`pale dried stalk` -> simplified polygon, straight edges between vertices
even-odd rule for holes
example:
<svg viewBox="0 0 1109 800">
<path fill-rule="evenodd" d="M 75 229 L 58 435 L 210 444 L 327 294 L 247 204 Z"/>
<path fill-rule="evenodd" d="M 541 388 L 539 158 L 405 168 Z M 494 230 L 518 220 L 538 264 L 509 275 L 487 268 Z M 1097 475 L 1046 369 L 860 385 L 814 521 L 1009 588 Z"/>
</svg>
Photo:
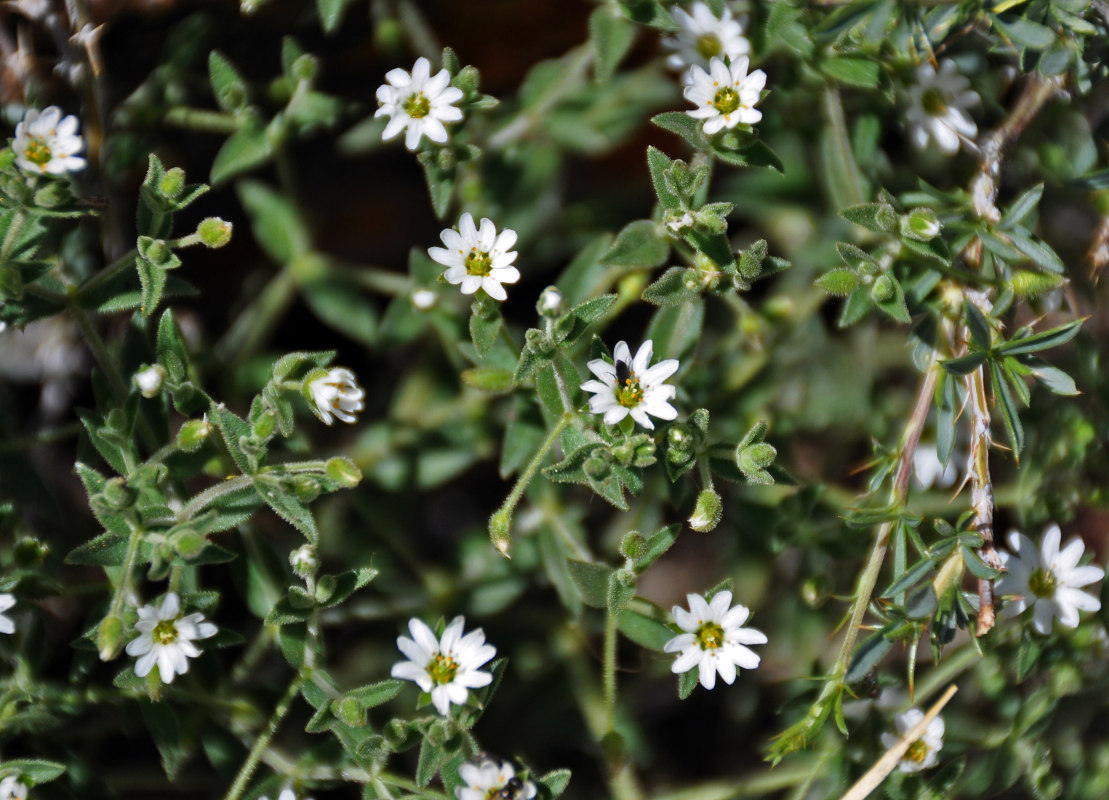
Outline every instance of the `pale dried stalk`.
<svg viewBox="0 0 1109 800">
<path fill-rule="evenodd" d="M 989 467 L 988 452 L 990 441 L 990 415 L 985 386 L 984 366 L 980 366 L 965 377 L 969 399 L 971 426 L 971 446 L 968 467 L 968 477 L 971 487 L 971 506 L 974 513 L 974 529 L 984 540 L 977 552 L 984 562 L 993 569 L 1002 569 L 1002 563 L 994 547 L 993 524 L 993 490 Z M 978 583 L 979 607 L 976 632 L 981 637 L 992 628 L 996 619 L 992 580 L 979 578 Z"/>
<path fill-rule="evenodd" d="M 957 691 L 957 686 L 951 685 L 936 703 L 929 708 L 920 722 L 907 732 L 896 745 L 892 747 L 842 796 L 841 800 L 863 800 L 873 792 L 897 766 L 913 743 L 922 737 L 931 721 L 936 717 Z"/>
</svg>

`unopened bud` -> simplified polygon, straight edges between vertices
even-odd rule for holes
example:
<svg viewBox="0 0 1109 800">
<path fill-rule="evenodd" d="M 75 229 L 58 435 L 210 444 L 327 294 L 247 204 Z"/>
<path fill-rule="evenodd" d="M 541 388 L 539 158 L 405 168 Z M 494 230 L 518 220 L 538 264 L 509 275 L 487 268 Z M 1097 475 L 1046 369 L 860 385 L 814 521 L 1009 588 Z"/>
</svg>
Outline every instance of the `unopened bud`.
<svg viewBox="0 0 1109 800">
<path fill-rule="evenodd" d="M 901 218 L 901 236 L 919 241 L 929 241 L 937 236 L 942 229 L 942 225 L 934 211 L 929 208 L 921 207 L 912 210 L 909 214 Z"/>
<path fill-rule="evenodd" d="M 1025 270 L 1021 270 L 1013 273 L 1010 284 L 1015 294 L 1020 297 L 1035 297 L 1060 287 L 1065 283 L 1065 279 L 1060 276 Z"/>
<path fill-rule="evenodd" d="M 134 384 L 144 398 L 152 398 L 160 394 L 167 373 L 164 367 L 159 364 L 146 366 L 134 374 L 133 379 Z"/>
<path fill-rule="evenodd" d="M 110 616 L 104 618 L 98 627 L 96 639 L 96 644 L 99 654 L 99 658 L 103 661 L 110 661 L 118 655 L 122 647 L 123 633 L 123 623 L 118 617 Z"/>
<path fill-rule="evenodd" d="M 205 538 L 198 532 L 191 528 L 183 528 L 173 534 L 170 541 L 176 554 L 186 559 L 192 559 L 199 555 L 206 543 Z"/>
<path fill-rule="evenodd" d="M 602 480 L 607 477 L 610 471 L 610 463 L 603 458 L 598 456 L 591 456 L 583 463 L 583 470 L 588 477 L 597 480 Z"/>
<path fill-rule="evenodd" d="M 327 477 L 344 488 L 352 488 L 358 485 L 362 479 L 362 474 L 359 468 L 351 459 L 343 457 L 334 457 L 326 461 L 325 470 Z"/>
<path fill-rule="evenodd" d="M 722 516 L 722 502 L 720 497 L 711 487 L 701 490 L 697 498 L 692 516 L 687 520 L 692 529 L 699 532 L 708 532 L 714 529 L 719 523 Z"/>
<path fill-rule="evenodd" d="M 302 81 L 309 81 L 314 80 L 319 71 L 319 60 L 314 56 L 310 54 L 303 54 L 296 59 L 292 65 L 291 72 L 295 79 Z"/>
<path fill-rule="evenodd" d="M 252 431 L 255 438 L 262 440 L 267 440 L 272 436 L 276 426 L 276 415 L 271 411 L 266 410 L 254 422 L 252 426 Z"/>
<path fill-rule="evenodd" d="M 138 249 L 141 255 L 154 265 L 163 266 L 170 264 L 174 254 L 165 241 L 144 236 L 139 238 L 138 245 Z"/>
<path fill-rule="evenodd" d="M 491 541 L 500 554 L 506 557 L 510 557 L 508 552 L 511 541 L 511 509 L 503 508 L 491 515 L 489 523 L 489 533 Z"/>
<path fill-rule="evenodd" d="M 896 293 L 894 288 L 893 281 L 888 275 L 880 275 L 876 279 L 870 289 L 870 296 L 873 301 L 877 303 L 887 302 L 893 299 Z"/>
<path fill-rule="evenodd" d="M 176 437 L 176 444 L 183 452 L 195 452 L 201 448 L 213 430 L 213 426 L 205 416 L 202 420 L 190 420 L 184 423 L 179 430 Z"/>
<path fill-rule="evenodd" d="M 445 742 L 448 737 L 448 730 L 446 725 L 442 722 L 436 721 L 429 726 L 426 735 L 426 739 L 429 745 L 436 747 L 440 746 Z"/>
<path fill-rule="evenodd" d="M 629 531 L 623 538 L 620 545 L 620 550 L 621 554 L 630 559 L 637 559 L 644 553 L 646 546 L 646 541 L 643 536 L 636 531 Z"/>
<path fill-rule="evenodd" d="M 210 217 L 201 221 L 195 231 L 203 244 L 210 248 L 221 248 L 231 241 L 233 227 L 231 223 L 215 217 Z"/>
<path fill-rule="evenodd" d="M 184 189 L 186 176 L 184 170 L 179 167 L 175 167 L 166 171 L 160 182 L 158 187 L 161 194 L 168 199 L 176 199 Z"/>
<path fill-rule="evenodd" d="M 357 728 L 365 727 L 367 721 L 367 711 L 364 705 L 354 697 L 348 696 L 332 702 L 332 713 L 347 725 Z"/>
<path fill-rule="evenodd" d="M 21 538 L 16 542 L 13 552 L 14 561 L 17 566 L 23 568 L 34 568 L 40 566 L 50 551 L 49 546 L 37 538 L 26 536 Z"/>
<path fill-rule="evenodd" d="M 536 306 L 537 312 L 540 316 L 551 317 L 557 316 L 560 312 L 564 300 L 563 296 L 557 287 L 553 286 L 548 286 L 542 292 Z"/>
<path fill-rule="evenodd" d="M 437 303 L 438 299 L 438 295 L 434 290 L 423 288 L 412 291 L 411 298 L 412 305 L 419 311 L 427 311 L 433 308 Z"/>
<path fill-rule="evenodd" d="M 303 579 L 313 576 L 318 571 L 319 565 L 319 561 L 317 553 L 313 546 L 306 544 L 296 549 L 290 554 L 289 561 L 293 569 L 294 573 Z"/>
<path fill-rule="evenodd" d="M 134 492 L 128 486 L 123 478 L 118 477 L 110 479 L 106 482 L 100 494 L 100 498 L 108 509 L 115 511 L 121 511 L 131 506 L 135 498 Z"/>
</svg>

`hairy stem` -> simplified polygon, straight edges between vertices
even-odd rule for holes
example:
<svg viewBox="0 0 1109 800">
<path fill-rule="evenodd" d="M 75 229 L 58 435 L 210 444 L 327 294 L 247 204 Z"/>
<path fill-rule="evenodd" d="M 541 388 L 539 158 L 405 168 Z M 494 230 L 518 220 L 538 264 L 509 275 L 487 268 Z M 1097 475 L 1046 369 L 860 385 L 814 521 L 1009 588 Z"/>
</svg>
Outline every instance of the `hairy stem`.
<svg viewBox="0 0 1109 800">
<path fill-rule="evenodd" d="M 281 722 L 288 712 L 301 687 L 302 677 L 298 674 L 294 678 L 283 696 L 278 703 L 264 730 L 260 733 L 228 792 L 223 800 L 238 800 L 242 795 L 259 762 L 269 745 Z"/>
</svg>

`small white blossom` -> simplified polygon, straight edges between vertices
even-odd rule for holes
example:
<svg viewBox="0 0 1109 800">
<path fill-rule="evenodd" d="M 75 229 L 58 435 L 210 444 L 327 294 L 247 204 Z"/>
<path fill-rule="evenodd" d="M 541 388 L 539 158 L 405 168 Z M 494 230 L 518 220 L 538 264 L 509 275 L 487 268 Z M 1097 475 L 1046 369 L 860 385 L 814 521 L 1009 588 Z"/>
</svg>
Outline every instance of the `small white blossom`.
<svg viewBox="0 0 1109 800">
<path fill-rule="evenodd" d="M 175 593 L 171 591 L 165 595 L 160 607 L 152 603 L 138 609 L 139 620 L 134 627 L 141 634 L 126 645 L 126 654 L 139 657 L 134 668 L 137 677 L 145 677 L 157 664 L 161 680 L 167 684 L 172 682 L 176 674 L 185 674 L 188 670 L 187 658 L 200 656 L 201 652 L 193 642 L 213 636 L 219 631 L 215 625 L 205 620 L 203 614 L 196 612 L 181 617 L 180 597 Z"/>
<path fill-rule="evenodd" d="M 693 227 L 695 221 L 691 212 L 687 210 L 680 213 L 668 210 L 666 213 L 665 223 L 667 228 L 670 233 L 676 236 L 680 236 Z"/>
<path fill-rule="evenodd" d="M 738 124 L 753 125 L 761 120 L 763 113 L 753 107 L 761 100 L 761 93 L 767 81 L 766 73 L 760 69 L 748 74 L 749 60 L 745 55 L 732 62 L 730 68 L 719 58 L 711 59 L 708 73 L 698 65 L 691 66 L 686 76 L 683 94 L 696 108 L 685 113 L 694 118 L 704 120 L 703 130 L 708 135 L 712 135 L 725 128 L 735 128 Z"/>
<path fill-rule="evenodd" d="M 134 384 L 144 398 L 153 398 L 160 393 L 166 374 L 165 368 L 158 364 L 146 367 L 133 375 Z"/>
<path fill-rule="evenodd" d="M 743 28 L 740 22 L 733 18 L 731 10 L 725 7 L 722 18 L 716 17 L 706 3 L 697 0 L 690 7 L 689 13 L 677 5 L 671 9 L 671 15 L 680 29 L 676 35 L 662 39 L 663 46 L 672 52 L 667 58 L 667 65 L 677 71 L 696 64 L 707 66 L 713 57 L 726 58 L 734 62 L 738 57 L 748 54 L 751 45 L 743 35 Z"/>
<path fill-rule="evenodd" d="M 480 628 L 463 636 L 465 617 L 457 616 L 447 626 L 441 638 L 437 640 L 431 629 L 419 619 L 413 618 L 409 623 L 410 638 L 403 636 L 397 638 L 397 646 L 408 660 L 394 664 L 391 670 L 392 677 L 413 681 L 425 692 L 430 692 L 432 702 L 441 715 L 448 716 L 450 704 L 461 705 L 466 702 L 469 690 L 487 686 L 492 680 L 492 674 L 478 669 L 496 656 L 496 648 L 486 643 L 484 633 Z"/>
<path fill-rule="evenodd" d="M 916 83 L 908 89 L 909 105 L 906 114 L 910 138 L 915 147 L 921 150 L 926 148 L 931 139 L 943 153 L 953 154 L 959 150 L 961 137 L 970 138 L 977 135 L 977 126 L 966 110 L 980 103 L 980 96 L 971 89 L 969 80 L 957 71 L 956 63 L 945 59 L 937 72 L 930 63 L 924 62 L 917 67 Z"/>
<path fill-rule="evenodd" d="M 325 424 L 331 425 L 334 417 L 346 423 L 354 423 L 358 412 L 363 410 L 365 393 L 358 383 L 354 374 L 351 370 L 341 367 L 333 367 L 314 378 L 310 378 L 305 386 L 306 394 L 310 396 L 316 413 Z"/>
<path fill-rule="evenodd" d="M 427 311 L 433 308 L 436 304 L 438 300 L 438 294 L 430 289 L 422 288 L 413 291 L 410 298 L 413 305 L 417 310 L 423 311 Z"/>
<path fill-rule="evenodd" d="M 77 155 L 84 149 L 84 141 L 77 133 L 79 122 L 75 116 L 68 115 L 63 118 L 61 108 L 50 106 L 41 111 L 34 109 L 28 110 L 24 118 L 16 127 L 12 147 L 18 166 L 28 172 L 35 174 L 47 173 L 59 175 L 84 169 L 87 161 Z"/>
<path fill-rule="evenodd" d="M 945 466 L 939 459 L 937 446 L 932 443 L 919 443 L 913 455 L 913 474 L 916 482 L 922 489 L 927 491 L 934 486 L 941 489 L 952 486 L 957 478 L 958 471 L 952 458 Z"/>
<path fill-rule="evenodd" d="M 729 685 L 734 682 L 739 668 L 756 669 L 762 659 L 746 645 L 765 644 L 768 640 L 766 635 L 757 629 L 741 627 L 750 615 L 749 609 L 742 605 L 731 606 L 732 592 L 725 590 L 715 594 L 709 603 L 704 596 L 692 593 L 687 595 L 688 611 L 678 606 L 673 607 L 672 612 L 675 622 L 684 632 L 669 640 L 664 647 L 666 653 L 679 653 L 671 668 L 673 673 L 681 674 L 698 667 L 700 684 L 710 690 L 715 687 L 717 673 Z"/>
<path fill-rule="evenodd" d="M 26 800 L 28 793 L 28 787 L 18 776 L 12 775 L 6 775 L 0 782 L 0 800 Z"/>
<path fill-rule="evenodd" d="M 455 789 L 457 800 L 487 800 L 500 797 L 502 790 L 508 788 L 513 800 L 531 800 L 537 795 L 537 788 L 533 782 L 522 780 L 516 777 L 514 768 L 510 763 L 487 757 L 477 762 L 466 762 L 459 767 L 459 775 L 466 784 Z"/>
<path fill-rule="evenodd" d="M 674 420 L 678 413 L 668 401 L 675 397 L 676 387 L 663 383 L 679 369 L 679 360 L 666 359 L 650 367 L 654 343 L 649 339 L 641 345 L 633 359 L 626 341 L 618 342 L 613 351 L 613 364 L 601 358 L 589 361 L 587 367 L 597 379 L 581 384 L 582 391 L 595 393 L 589 400 L 590 412 L 604 415 L 605 424 L 616 424 L 629 415 L 641 426 L 654 430 L 654 425 L 648 415 L 664 420 Z"/>
<path fill-rule="evenodd" d="M 2 593 L 0 596 L 0 633 L 5 634 L 13 634 L 16 629 L 14 621 L 4 613 L 12 608 L 16 603 L 16 599 L 12 593 Z"/>
<path fill-rule="evenodd" d="M 508 295 L 501 284 L 515 284 L 520 278 L 520 272 L 513 264 L 518 254 L 511 249 L 517 241 L 517 233 L 511 229 L 505 229 L 498 235 L 494 224 L 489 218 L 481 218 L 480 227 L 475 225 L 472 215 L 465 211 L 459 221 L 458 229 L 444 229 L 439 236 L 446 248 L 434 247 L 428 249 L 429 257 L 448 268 L 443 276 L 448 283 L 461 286 L 462 294 L 474 294 L 480 287 L 494 300 L 505 301 Z"/>
<path fill-rule="evenodd" d="M 446 143 L 449 134 L 443 123 L 461 120 L 464 112 L 452 104 L 462 99 L 463 91 L 450 85 L 451 75 L 445 68 L 430 76 L 431 65 L 427 58 L 421 57 L 416 60 L 411 73 L 399 68 L 391 70 L 386 74 L 386 82 L 377 89 L 376 98 L 381 105 L 374 117 L 385 116 L 391 117 L 382 134 L 383 141 L 394 138 L 407 128 L 405 144 L 408 150 L 415 152 L 423 135 L 437 143 Z"/>
<path fill-rule="evenodd" d="M 899 768 L 902 772 L 909 773 L 917 772 L 930 767 L 936 763 L 939 750 L 942 750 L 945 725 L 941 717 L 937 716 L 929 722 L 922 737 L 911 744 L 899 764 Z M 886 732 L 881 735 L 882 745 L 888 749 L 898 744 L 907 732 L 920 723 L 924 716 L 923 712 L 914 708 L 894 717 L 897 734 Z"/>
<path fill-rule="evenodd" d="M 1074 628 L 1079 624 L 1079 611 L 1098 611 L 1101 607 L 1099 599 L 1079 588 L 1101 581 L 1105 574 L 1102 568 L 1092 565 L 1078 566 L 1085 550 L 1083 541 L 1075 536 L 1060 550 L 1061 533 L 1059 526 L 1053 524 L 1046 529 L 1038 549 L 1029 538 L 1017 531 L 1010 531 L 1007 538 L 1012 553 L 999 553 L 1007 572 L 996 584 L 997 595 L 1012 597 L 1002 612 L 1004 616 L 1015 616 L 1034 606 L 1033 626 L 1039 634 L 1050 634 L 1055 616 L 1064 627 Z"/>
</svg>

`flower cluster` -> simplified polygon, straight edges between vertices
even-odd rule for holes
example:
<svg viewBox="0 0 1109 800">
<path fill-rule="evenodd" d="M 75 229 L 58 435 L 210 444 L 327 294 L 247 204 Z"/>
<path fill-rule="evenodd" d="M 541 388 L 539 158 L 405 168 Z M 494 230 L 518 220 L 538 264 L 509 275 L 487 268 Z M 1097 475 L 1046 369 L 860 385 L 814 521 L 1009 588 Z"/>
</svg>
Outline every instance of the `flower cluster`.
<svg viewBox="0 0 1109 800">
<path fill-rule="evenodd" d="M 712 135 L 726 128 L 731 129 L 741 124 L 752 125 L 762 120 L 762 113 L 754 107 L 760 100 L 768 76 L 761 68 L 748 74 L 749 59 L 743 55 L 728 65 L 720 58 L 710 60 L 708 72 L 696 64 L 691 66 L 685 80 L 684 97 L 697 107 L 685 113 L 694 118 L 702 120 L 705 134 Z"/>
<path fill-rule="evenodd" d="M 970 89 L 970 81 L 960 73 L 952 60 L 946 60 L 940 63 L 938 72 L 929 62 L 924 62 L 917 68 L 915 84 L 908 89 L 909 105 L 906 114 L 910 138 L 915 147 L 923 151 L 932 140 L 942 152 L 950 155 L 957 152 L 963 139 L 969 139 L 977 134 L 977 126 L 966 110 L 980 103 L 980 96 Z"/>
<path fill-rule="evenodd" d="M 31 109 L 16 127 L 12 146 L 17 165 L 28 173 L 60 175 L 81 170 L 86 166 L 86 160 L 78 155 L 84 150 L 84 141 L 77 133 L 79 122 L 75 115 L 62 116 L 62 112 L 57 106 L 50 106 L 43 110 Z"/>
<path fill-rule="evenodd" d="M 169 684 L 177 674 L 185 674 L 189 669 L 187 658 L 202 655 L 193 641 L 209 638 L 219 631 L 215 625 L 205 620 L 203 614 L 196 612 L 182 616 L 179 596 L 174 592 L 168 592 L 159 606 L 149 604 L 138 609 L 139 621 L 134 625 L 140 636 L 127 643 L 126 654 L 139 657 L 135 665 L 136 676 L 145 677 L 157 665 L 162 682 Z"/>
<path fill-rule="evenodd" d="M 386 74 L 386 83 L 377 88 L 376 97 L 381 105 L 374 117 L 388 116 L 389 120 L 382 134 L 383 140 L 390 140 L 405 131 L 405 147 L 412 152 L 418 148 L 421 139 L 424 135 L 433 142 L 442 144 L 448 141 L 448 133 L 444 123 L 462 120 L 463 112 L 453 104 L 462 99 L 463 93 L 460 89 L 450 86 L 451 74 L 444 68 L 433 76 L 428 58 L 421 57 L 416 60 L 411 73 L 399 68 L 391 70 Z"/>
<path fill-rule="evenodd" d="M 727 59 L 730 63 L 749 52 L 750 44 L 743 34 L 743 26 L 733 16 L 731 11 L 725 7 L 722 17 L 716 17 L 706 3 L 696 0 L 688 12 L 678 6 L 671 8 L 671 16 L 680 29 L 674 36 L 662 39 L 663 46 L 671 51 L 666 63 L 674 70 L 681 70 L 693 65 L 707 66 L 712 59 Z"/>
<path fill-rule="evenodd" d="M 412 618 L 408 625 L 412 638 L 402 636 L 397 638 L 397 646 L 407 660 L 394 664 L 391 670 L 392 677 L 413 681 L 425 692 L 430 693 L 432 702 L 440 714 L 448 716 L 451 704 L 463 705 L 468 697 L 468 691 L 490 685 L 493 674 L 479 669 L 496 655 L 496 648 L 486 643 L 484 633 L 480 628 L 463 636 L 465 617 L 457 616 L 446 627 L 441 638 L 437 638 L 430 628 L 418 619 Z"/>
<path fill-rule="evenodd" d="M 739 668 L 751 670 L 759 666 L 761 659 L 748 645 L 766 644 L 768 640 L 766 635 L 757 629 L 742 627 L 750 615 L 749 609 L 742 605 L 732 606 L 732 591 L 725 590 L 715 593 L 710 602 L 702 594 L 687 594 L 688 611 L 678 606 L 673 607 L 672 612 L 675 622 L 683 632 L 664 644 L 664 652 L 679 654 L 670 668 L 678 675 L 698 667 L 700 684 L 709 691 L 715 687 L 717 673 L 729 685 L 734 682 Z"/>
<path fill-rule="evenodd" d="M 1058 525 L 1051 525 L 1044 533 L 1039 548 L 1021 532 L 1011 531 L 1006 538 L 1013 553 L 1000 553 L 1007 572 L 995 585 L 998 595 L 1011 597 L 1002 613 L 1006 616 L 1016 616 L 1028 609 L 1033 608 L 1033 627 L 1039 634 L 1050 634 L 1055 617 L 1064 627 L 1075 628 L 1079 621 L 1079 611 L 1098 611 L 1101 607 L 1099 599 L 1079 589 L 1104 579 L 1103 568 L 1091 565 L 1078 565 L 1084 553 L 1084 542 L 1075 536 L 1060 550 L 1061 532 Z"/>
<path fill-rule="evenodd" d="M 650 430 L 655 428 L 650 416 L 665 420 L 674 420 L 678 411 L 668 402 L 675 397 L 676 387 L 663 383 L 678 370 L 679 362 L 675 359 L 666 359 L 652 366 L 653 342 L 649 339 L 641 345 L 633 359 L 626 341 L 621 341 L 614 347 L 612 364 L 603 358 L 588 361 L 587 366 L 596 378 L 581 385 L 584 391 L 594 393 L 589 400 L 590 412 L 604 415 L 605 424 L 616 424 L 630 415 L 635 422 Z"/>
<path fill-rule="evenodd" d="M 501 302 L 508 298 L 502 284 L 515 284 L 520 278 L 520 272 L 513 264 L 518 254 L 511 249 L 517 241 L 517 233 L 511 229 L 504 229 L 499 235 L 493 222 L 483 217 L 478 227 L 469 211 L 461 215 L 457 229 L 444 229 L 439 236 L 446 248 L 434 247 L 428 249 L 429 257 L 448 268 L 442 277 L 450 284 L 459 285 L 463 294 L 473 294 L 481 289 L 490 297 Z"/>
</svg>

